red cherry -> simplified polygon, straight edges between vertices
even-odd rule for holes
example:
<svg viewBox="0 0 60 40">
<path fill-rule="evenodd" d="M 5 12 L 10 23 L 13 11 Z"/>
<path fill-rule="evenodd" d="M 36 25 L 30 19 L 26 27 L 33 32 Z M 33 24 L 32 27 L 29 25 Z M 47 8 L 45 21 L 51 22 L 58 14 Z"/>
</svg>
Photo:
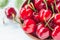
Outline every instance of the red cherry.
<svg viewBox="0 0 60 40">
<path fill-rule="evenodd" d="M 36 22 L 35 24 L 34 20 L 30 19 L 26 19 L 24 22 L 24 23 L 25 26 L 23 26 L 23 30 L 27 33 L 33 33 L 35 31 L 36 27 Z"/>
<path fill-rule="evenodd" d="M 60 26 L 57 25 L 52 33 L 52 38 L 55 40 L 60 40 Z"/>
<path fill-rule="evenodd" d="M 54 19 L 53 19 L 55 24 L 60 25 L 60 14 L 59 13 L 55 15 Z"/>
<path fill-rule="evenodd" d="M 60 0 L 56 0 L 57 5 L 60 1 Z"/>
<path fill-rule="evenodd" d="M 34 19 L 38 24 L 39 22 L 39 15 L 34 15 Z"/>
<path fill-rule="evenodd" d="M 20 11 L 20 16 L 22 20 L 25 20 L 32 17 L 33 13 L 33 10 L 27 6 L 23 7 Z"/>
<path fill-rule="evenodd" d="M 33 13 L 33 18 L 37 24 L 38 22 L 39 24 L 40 19 L 39 21 L 39 17 L 38 13 L 34 12 Z"/>
<path fill-rule="evenodd" d="M 34 4 L 35 8 L 39 11 L 44 8 L 45 10 L 46 8 L 46 7 L 44 3 L 43 4 L 43 0 L 34 0 Z"/>
<path fill-rule="evenodd" d="M 12 7 L 9 8 L 8 7 L 5 11 L 5 12 L 7 16 L 7 18 L 12 19 L 13 19 L 13 14 L 15 18 L 16 14 L 16 12 L 14 8 Z"/>
<path fill-rule="evenodd" d="M 34 0 L 34 4 L 37 5 L 38 3 L 38 5 L 44 1 L 42 0 Z"/>
<path fill-rule="evenodd" d="M 46 0 L 48 5 L 54 4 L 54 0 Z"/>
<path fill-rule="evenodd" d="M 47 21 L 51 18 L 52 14 L 53 13 L 49 10 L 41 9 L 41 11 L 39 13 L 40 21 L 43 22 L 46 20 Z"/>
<path fill-rule="evenodd" d="M 53 21 L 53 19 L 49 22 L 49 26 L 54 29 L 56 26 L 56 25 Z"/>
<path fill-rule="evenodd" d="M 50 31 L 46 26 L 45 28 L 44 24 L 40 24 L 40 26 L 39 24 L 36 31 L 36 35 L 41 39 L 45 39 L 49 37 L 50 35 Z M 47 35 L 46 36 L 46 34 L 47 34 Z"/>
<path fill-rule="evenodd" d="M 26 19 L 25 21 L 24 19 L 24 24 L 28 26 L 28 25 L 32 24 L 36 24 L 34 20 L 30 19 Z"/>
</svg>

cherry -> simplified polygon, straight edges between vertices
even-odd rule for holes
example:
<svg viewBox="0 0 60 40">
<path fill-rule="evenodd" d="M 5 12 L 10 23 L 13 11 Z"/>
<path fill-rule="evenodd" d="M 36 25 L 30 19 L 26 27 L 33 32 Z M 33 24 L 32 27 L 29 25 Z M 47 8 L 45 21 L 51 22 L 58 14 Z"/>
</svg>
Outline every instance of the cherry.
<svg viewBox="0 0 60 40">
<path fill-rule="evenodd" d="M 27 33 L 33 33 L 34 32 L 36 28 L 36 24 L 34 20 L 30 19 L 26 19 L 25 21 L 24 19 L 24 23 L 23 30 Z"/>
<path fill-rule="evenodd" d="M 32 17 L 33 13 L 33 10 L 31 8 L 26 5 L 26 6 L 21 9 L 20 12 L 20 16 L 22 20 L 25 20 Z"/>
<path fill-rule="evenodd" d="M 55 15 L 54 19 L 53 19 L 55 24 L 60 25 L 60 14 L 59 13 Z"/>
<path fill-rule="evenodd" d="M 48 5 L 54 4 L 54 0 L 46 0 Z"/>
<path fill-rule="evenodd" d="M 43 4 L 43 0 L 34 0 L 34 4 L 35 8 L 39 11 L 44 8 L 45 10 L 46 8 L 46 7 L 44 3 Z"/>
<path fill-rule="evenodd" d="M 56 4 L 58 4 L 60 1 L 60 0 L 56 0 Z"/>
<path fill-rule="evenodd" d="M 39 24 L 36 31 L 36 35 L 41 39 L 45 39 L 49 37 L 50 33 L 50 31 L 46 26 L 45 28 L 44 24 Z M 46 34 L 47 34 L 47 35 L 46 36 Z"/>
<path fill-rule="evenodd" d="M 33 13 L 33 18 L 37 24 L 38 23 L 40 22 L 38 13 L 34 12 Z"/>
<path fill-rule="evenodd" d="M 46 20 L 47 22 L 52 15 L 52 12 L 49 10 L 41 9 L 41 11 L 39 13 L 39 17 L 41 22 L 44 22 Z"/>
<path fill-rule="evenodd" d="M 53 19 L 49 22 L 49 26 L 54 29 L 56 26 L 56 25 L 53 21 Z"/>
<path fill-rule="evenodd" d="M 13 19 L 13 15 L 15 17 L 16 16 L 16 12 L 14 8 L 13 7 L 9 7 L 11 8 L 7 8 L 5 11 L 5 15 L 6 13 L 7 18 L 12 19 Z"/>
<path fill-rule="evenodd" d="M 57 25 L 52 33 L 52 38 L 55 40 L 60 40 L 60 26 L 58 25 Z"/>
</svg>

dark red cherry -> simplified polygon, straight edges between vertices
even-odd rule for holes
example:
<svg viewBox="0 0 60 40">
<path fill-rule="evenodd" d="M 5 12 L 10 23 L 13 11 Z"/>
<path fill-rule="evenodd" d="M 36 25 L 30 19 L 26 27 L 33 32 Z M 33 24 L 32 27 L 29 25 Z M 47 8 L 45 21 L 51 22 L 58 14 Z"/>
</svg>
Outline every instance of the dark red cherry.
<svg viewBox="0 0 60 40">
<path fill-rule="evenodd" d="M 6 13 L 7 18 L 12 19 L 13 19 L 13 15 L 15 18 L 16 14 L 16 10 L 12 7 L 7 8 L 5 11 L 5 15 Z"/>
<path fill-rule="evenodd" d="M 41 11 L 39 13 L 39 17 L 41 22 L 44 22 L 46 20 L 47 21 L 51 18 L 52 14 L 53 13 L 49 10 L 41 9 Z"/>
<path fill-rule="evenodd" d="M 54 18 L 55 19 L 53 19 L 55 24 L 60 25 L 60 14 L 58 13 L 57 13 Z"/>
<path fill-rule="evenodd" d="M 45 28 L 44 24 L 40 24 L 40 26 L 39 24 L 36 31 L 36 35 L 41 39 L 45 39 L 49 37 L 50 35 L 50 31 L 46 26 Z M 47 35 L 46 36 L 46 34 L 47 34 Z"/>
<path fill-rule="evenodd" d="M 54 30 L 53 29 L 52 36 L 53 40 L 60 40 L 60 26 L 57 25 Z"/>
<path fill-rule="evenodd" d="M 56 25 L 53 20 L 53 19 L 49 22 L 49 26 L 54 29 L 56 26 Z"/>
<path fill-rule="evenodd" d="M 32 17 L 33 13 L 33 10 L 27 6 L 23 7 L 20 11 L 20 16 L 22 20 L 25 20 Z"/>
<path fill-rule="evenodd" d="M 31 33 L 35 32 L 36 26 L 36 24 L 34 20 L 30 19 L 26 19 L 24 22 L 23 30 L 27 33 Z"/>
<path fill-rule="evenodd" d="M 39 11 L 44 8 L 45 10 L 46 8 L 46 7 L 44 3 L 43 4 L 43 0 L 34 0 L 34 4 L 35 8 Z"/>
<path fill-rule="evenodd" d="M 56 0 L 56 4 L 58 4 L 60 1 L 60 0 Z"/>
<path fill-rule="evenodd" d="M 39 24 L 40 19 L 39 21 L 39 17 L 38 13 L 34 12 L 33 13 L 33 18 L 37 24 L 38 22 Z"/>
<path fill-rule="evenodd" d="M 52 4 L 54 4 L 54 0 L 46 0 L 49 5 Z"/>
</svg>

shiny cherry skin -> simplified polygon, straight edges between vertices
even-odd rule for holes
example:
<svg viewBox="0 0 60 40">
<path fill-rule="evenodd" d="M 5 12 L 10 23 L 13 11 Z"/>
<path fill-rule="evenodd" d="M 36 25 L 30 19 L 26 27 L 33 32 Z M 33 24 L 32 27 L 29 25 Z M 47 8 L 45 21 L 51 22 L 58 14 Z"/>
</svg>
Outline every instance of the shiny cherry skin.
<svg viewBox="0 0 60 40">
<path fill-rule="evenodd" d="M 8 7 L 10 8 L 6 8 L 5 13 L 7 17 L 7 18 L 12 19 L 13 19 L 13 15 L 15 17 L 17 13 L 16 14 L 16 10 L 12 7 Z"/>
<path fill-rule="evenodd" d="M 50 31 L 47 27 L 46 28 L 44 24 L 39 24 L 36 31 L 36 35 L 41 39 L 43 40 L 44 39 L 48 38 L 50 35 Z M 46 36 L 46 34 L 47 34 L 47 35 Z"/>
<path fill-rule="evenodd" d="M 27 5 L 21 9 L 20 12 L 20 18 L 23 20 L 25 20 L 32 17 L 33 13 L 33 10 L 29 7 Z"/>
<path fill-rule="evenodd" d="M 58 24 L 53 31 L 52 34 L 52 38 L 55 40 L 60 40 L 60 26 Z"/>
<path fill-rule="evenodd" d="M 56 0 L 56 4 L 58 4 L 60 1 L 60 0 Z"/>
<path fill-rule="evenodd" d="M 43 0 L 34 0 L 34 4 L 35 8 L 39 11 L 44 8 L 45 10 L 46 8 L 46 7 L 44 3 L 43 4 Z"/>
<path fill-rule="evenodd" d="M 33 12 L 33 21 L 34 19 L 36 23 L 39 23 L 40 22 L 39 17 L 38 13 L 39 14 L 40 13 Z"/>
<path fill-rule="evenodd" d="M 60 25 L 60 14 L 58 12 L 53 19 L 55 24 Z"/>
<path fill-rule="evenodd" d="M 30 19 L 26 19 L 24 22 L 23 30 L 27 33 L 31 33 L 35 32 L 36 26 L 36 24 L 34 20 Z"/>
<path fill-rule="evenodd" d="M 39 13 L 39 17 L 41 22 L 44 22 L 46 20 L 47 21 L 51 18 L 52 14 L 53 13 L 49 10 L 41 9 L 41 11 Z"/>
<path fill-rule="evenodd" d="M 46 0 L 48 5 L 54 4 L 54 0 Z"/>
<path fill-rule="evenodd" d="M 49 22 L 49 26 L 54 29 L 56 26 L 56 25 L 53 20 L 53 19 Z"/>
</svg>

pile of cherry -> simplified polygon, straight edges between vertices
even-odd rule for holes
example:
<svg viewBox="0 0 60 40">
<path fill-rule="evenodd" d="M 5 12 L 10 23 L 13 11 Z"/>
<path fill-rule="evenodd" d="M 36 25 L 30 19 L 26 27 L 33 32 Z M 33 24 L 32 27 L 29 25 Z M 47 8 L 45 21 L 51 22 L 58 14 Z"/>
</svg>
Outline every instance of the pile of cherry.
<svg viewBox="0 0 60 40">
<path fill-rule="evenodd" d="M 27 33 L 35 35 L 37 35 L 35 36 L 41 39 L 51 38 L 55 40 L 60 40 L 60 12 L 59 14 L 60 10 L 60 0 L 27 0 L 23 5 L 20 11 L 19 12 L 20 15 L 19 16 L 20 20 L 22 20 L 23 28 L 23 30 Z M 6 14 L 9 19 L 15 19 L 16 21 L 15 17 L 16 19 L 16 12 L 14 8 L 10 8 L 6 11 L 5 12 Z"/>
</svg>

